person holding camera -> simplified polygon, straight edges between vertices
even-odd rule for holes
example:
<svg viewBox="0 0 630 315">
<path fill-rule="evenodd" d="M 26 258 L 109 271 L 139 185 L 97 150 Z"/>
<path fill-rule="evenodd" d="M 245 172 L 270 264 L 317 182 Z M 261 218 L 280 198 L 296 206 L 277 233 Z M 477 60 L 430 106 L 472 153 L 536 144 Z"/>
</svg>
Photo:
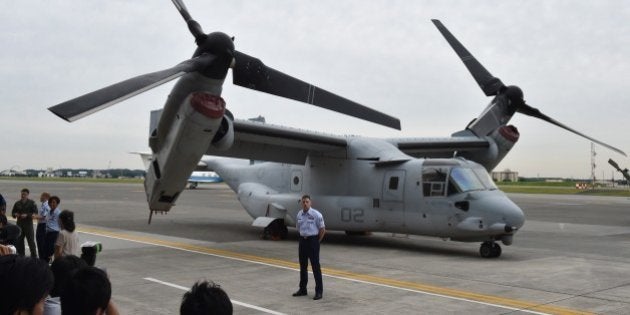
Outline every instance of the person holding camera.
<svg viewBox="0 0 630 315">
<path fill-rule="evenodd" d="M 21 229 L 17 226 L 9 223 L 6 216 L 4 214 L 0 214 L 0 245 L 2 245 L 2 255 L 11 254 L 16 254 L 16 246 L 17 240 L 21 233 Z"/>
</svg>

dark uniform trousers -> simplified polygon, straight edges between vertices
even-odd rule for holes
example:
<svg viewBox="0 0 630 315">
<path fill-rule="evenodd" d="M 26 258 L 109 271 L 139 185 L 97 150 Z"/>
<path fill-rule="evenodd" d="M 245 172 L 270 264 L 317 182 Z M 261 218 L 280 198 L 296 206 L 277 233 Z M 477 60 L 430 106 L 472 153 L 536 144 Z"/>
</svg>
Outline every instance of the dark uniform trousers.
<svg viewBox="0 0 630 315">
<path fill-rule="evenodd" d="M 45 246 L 44 248 L 46 233 L 46 223 L 39 223 L 37 224 L 36 235 L 36 240 L 38 252 L 38 255 L 40 259 L 44 259 L 46 258 L 45 251 Z"/>
<path fill-rule="evenodd" d="M 31 256 L 37 258 L 36 248 L 37 249 L 34 239 L 34 232 L 32 220 L 18 220 L 17 224 L 21 229 L 22 232 L 19 237 L 17 241 L 16 247 L 17 253 L 21 255 L 25 255 L 25 250 L 24 237 L 27 240 Z"/>
<path fill-rule="evenodd" d="M 299 286 L 300 290 L 306 292 L 306 290 L 308 279 L 308 260 L 310 259 L 312 269 L 316 285 L 315 289 L 316 293 L 322 294 L 323 290 L 322 277 L 319 259 L 320 243 L 317 235 L 305 237 L 301 236 L 299 238 L 299 252 L 300 274 L 300 281 Z"/>
</svg>

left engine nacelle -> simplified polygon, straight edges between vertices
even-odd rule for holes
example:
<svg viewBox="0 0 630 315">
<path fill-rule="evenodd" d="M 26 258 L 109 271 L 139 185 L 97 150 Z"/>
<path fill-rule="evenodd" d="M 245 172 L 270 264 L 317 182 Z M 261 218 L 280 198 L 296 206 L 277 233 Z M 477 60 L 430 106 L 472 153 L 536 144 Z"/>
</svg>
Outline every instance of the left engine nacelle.
<svg viewBox="0 0 630 315">
<path fill-rule="evenodd" d="M 211 144 L 212 147 L 218 150 L 222 151 L 226 150 L 230 148 L 234 142 L 234 133 L 233 120 L 227 115 L 225 115 L 222 120 L 219 129 L 213 138 Z"/>
<path fill-rule="evenodd" d="M 154 152 L 152 161 L 148 170 L 144 183 L 150 210 L 155 211 L 168 211 L 173 206 L 179 195 L 185 188 L 188 179 L 203 155 L 207 151 L 208 145 L 218 133 L 224 120 L 225 108 L 225 102 L 221 97 L 205 92 L 193 92 L 185 98 L 174 117 L 163 117 L 159 119 L 171 119 L 172 121 L 166 136 L 160 143 L 158 152 Z"/>
</svg>

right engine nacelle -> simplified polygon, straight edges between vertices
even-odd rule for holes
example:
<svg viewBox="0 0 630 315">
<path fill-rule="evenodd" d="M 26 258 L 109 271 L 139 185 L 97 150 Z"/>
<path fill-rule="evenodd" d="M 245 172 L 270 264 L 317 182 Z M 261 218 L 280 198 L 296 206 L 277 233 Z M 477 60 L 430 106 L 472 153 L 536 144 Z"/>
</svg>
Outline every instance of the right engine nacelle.
<svg viewBox="0 0 630 315">
<path fill-rule="evenodd" d="M 507 154 L 518 140 L 520 135 L 516 127 L 509 125 L 505 125 L 496 129 L 486 137 L 490 144 L 489 149 L 482 151 L 463 152 L 458 155 L 476 162 L 484 166 L 489 172 L 497 166 Z"/>
</svg>

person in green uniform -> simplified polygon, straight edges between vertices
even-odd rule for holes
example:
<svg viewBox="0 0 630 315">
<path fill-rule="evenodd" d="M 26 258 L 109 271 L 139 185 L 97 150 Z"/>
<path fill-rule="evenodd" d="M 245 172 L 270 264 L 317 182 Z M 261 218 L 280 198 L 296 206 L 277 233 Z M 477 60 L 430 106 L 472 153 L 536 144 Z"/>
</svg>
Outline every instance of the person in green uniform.
<svg viewBox="0 0 630 315">
<path fill-rule="evenodd" d="M 22 232 L 17 241 L 16 248 L 19 255 L 25 255 L 24 237 L 26 237 L 30 251 L 31 257 L 37 258 L 37 249 L 34 238 L 33 220 L 33 216 L 38 213 L 37 207 L 34 201 L 28 198 L 30 191 L 25 188 L 21 190 L 21 199 L 15 202 L 12 211 L 12 217 L 17 219 L 17 224 L 21 229 Z"/>
</svg>

